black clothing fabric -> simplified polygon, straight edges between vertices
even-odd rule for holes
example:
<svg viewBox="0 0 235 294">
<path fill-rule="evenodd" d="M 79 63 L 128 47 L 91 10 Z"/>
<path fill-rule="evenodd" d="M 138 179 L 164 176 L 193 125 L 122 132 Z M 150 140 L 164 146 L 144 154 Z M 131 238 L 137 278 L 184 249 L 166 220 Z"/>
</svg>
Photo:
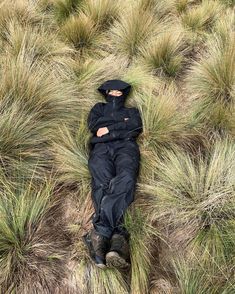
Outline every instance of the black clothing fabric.
<svg viewBox="0 0 235 294">
<path fill-rule="evenodd" d="M 99 102 L 92 108 L 88 116 L 88 126 L 93 135 L 90 142 L 91 146 L 88 162 L 88 166 L 92 177 L 91 183 L 92 191 L 91 195 L 95 210 L 95 212 L 92 217 L 92 222 L 94 227 L 97 232 L 109 238 L 115 233 L 122 234 L 128 238 L 129 234 L 123 225 L 123 219 L 126 209 L 134 200 L 136 181 L 139 174 L 140 152 L 139 147 L 136 141 L 137 136 L 143 131 L 142 120 L 138 109 L 134 107 L 128 108 L 124 106 L 125 99 L 129 93 L 131 86 L 120 80 L 108 80 L 97 89 L 105 96 L 107 103 Z M 96 133 L 100 127 L 108 127 L 109 133 L 97 138 Z M 113 96 L 106 93 L 106 90 L 120 90 L 124 93 L 120 96 Z M 124 118 L 130 118 L 125 121 Z"/>
<path fill-rule="evenodd" d="M 124 106 L 125 101 L 131 89 L 131 85 L 123 81 L 119 80 L 109 80 L 102 84 L 98 89 L 99 92 L 103 94 L 107 103 L 101 102 L 96 103 L 92 108 L 88 116 L 87 122 L 89 128 L 93 135 L 89 141 L 89 146 L 90 150 L 93 149 L 95 143 L 107 142 L 120 139 L 135 140 L 138 135 L 143 131 L 142 120 L 138 108 L 134 107 L 128 108 Z M 97 130 L 102 127 L 106 127 L 109 129 L 109 133 L 106 134 L 101 137 L 97 137 L 96 134 Z M 113 96 L 109 94 L 106 94 L 106 90 L 112 90 L 110 89 L 120 90 L 124 93 L 120 96 Z M 123 119 L 129 117 L 128 121 Z"/>
</svg>

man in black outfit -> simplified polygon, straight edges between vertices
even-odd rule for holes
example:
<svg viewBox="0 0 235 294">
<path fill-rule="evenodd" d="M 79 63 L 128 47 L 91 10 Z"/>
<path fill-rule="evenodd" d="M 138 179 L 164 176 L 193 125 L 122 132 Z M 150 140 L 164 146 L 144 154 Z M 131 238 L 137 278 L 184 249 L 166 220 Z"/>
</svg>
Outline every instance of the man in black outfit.
<svg viewBox="0 0 235 294">
<path fill-rule="evenodd" d="M 107 103 L 101 102 L 96 103 L 92 108 L 87 119 L 88 126 L 93 135 L 89 140 L 90 153 L 88 161 L 88 165 L 92 178 L 91 182 L 92 190 L 92 200 L 94 205 L 95 211 L 92 217 L 93 229 L 82 238 L 85 242 L 96 265 L 102 268 L 107 266 L 111 267 L 113 266 L 122 268 L 129 267 L 129 234 L 123 225 L 124 215 L 127 208 L 134 200 L 136 182 L 139 172 L 140 152 L 136 139 L 143 130 L 142 120 L 138 108 L 134 107 L 128 108 L 124 106 L 125 100 L 131 90 L 131 85 L 121 80 L 108 80 L 99 87 L 98 91 L 104 96 Z"/>
</svg>

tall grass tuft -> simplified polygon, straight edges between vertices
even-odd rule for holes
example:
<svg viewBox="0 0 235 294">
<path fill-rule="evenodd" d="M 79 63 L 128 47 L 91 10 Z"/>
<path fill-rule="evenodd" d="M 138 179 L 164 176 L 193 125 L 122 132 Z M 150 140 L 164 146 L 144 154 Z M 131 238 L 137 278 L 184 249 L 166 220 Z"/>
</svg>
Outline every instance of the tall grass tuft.
<svg viewBox="0 0 235 294">
<path fill-rule="evenodd" d="M 150 12 L 154 13 L 155 17 L 159 20 L 164 20 L 166 17 L 171 16 L 175 13 L 175 1 L 169 0 L 170 1 L 158 0 L 159 1 L 151 0 L 140 0 L 138 5 L 139 9 L 143 10 L 144 11 L 148 10 Z"/>
<path fill-rule="evenodd" d="M 84 13 L 98 25 L 100 30 L 105 30 L 111 26 L 114 20 L 118 18 L 120 14 L 120 10 L 121 6 L 120 5 L 120 1 L 104 0 L 89 0 L 84 3 L 84 4 L 82 9 Z"/>
<path fill-rule="evenodd" d="M 52 167 L 52 158 L 48 151 L 51 138 L 55 136 L 57 128 L 61 122 L 72 123 L 77 115 L 77 108 L 74 89 L 72 85 L 66 81 L 57 73 L 49 68 L 44 68 L 41 63 L 31 59 L 26 52 L 21 53 L 14 58 L 7 55 L 1 67 L 0 105 L 1 119 L 0 123 L 1 133 L 1 154 L 4 164 L 14 164 L 15 168 L 19 168 L 30 176 L 35 164 L 37 164 L 37 171 L 34 175 L 40 178 L 44 173 Z M 74 110 L 74 115 L 63 110 L 69 107 Z"/>
<path fill-rule="evenodd" d="M 215 34 L 213 39 L 208 42 L 208 46 L 205 52 L 200 54 L 200 59 L 194 63 L 189 71 L 187 79 L 187 87 L 189 91 L 194 99 L 193 110 L 195 122 L 202 124 L 208 133 L 217 133 L 223 136 L 227 134 L 234 135 L 235 128 L 234 119 L 234 102 L 235 94 L 234 90 L 235 82 L 235 78 L 234 74 L 235 70 L 235 42 L 234 33 L 230 32 L 227 36 L 224 34 Z"/>
<path fill-rule="evenodd" d="M 235 5 L 235 1 L 233 0 L 220 0 L 220 2 L 228 7 L 229 7 L 233 8 Z"/>
<path fill-rule="evenodd" d="M 180 151 L 176 152 L 170 151 L 166 151 L 164 155 L 165 159 L 158 163 L 158 167 L 156 170 L 156 181 L 159 181 L 158 185 L 153 185 L 153 193 L 155 193 L 157 200 L 157 205 L 154 209 L 154 218 L 160 218 L 171 213 L 170 207 L 177 212 L 178 220 L 175 214 L 174 222 L 186 221 L 191 218 L 198 216 L 202 223 L 202 225 L 209 226 L 212 222 L 216 223 L 218 214 L 221 216 L 221 222 L 225 215 L 232 217 L 234 190 L 233 192 L 234 168 L 234 145 L 228 137 L 227 141 L 221 140 L 217 140 L 215 147 L 208 153 L 206 158 L 199 154 L 198 158 L 193 159 L 187 153 Z"/>
<path fill-rule="evenodd" d="M 194 1 L 192 0 L 176 0 L 175 2 L 175 6 L 178 13 L 181 14 L 181 13 L 185 13 L 188 8 L 188 5 L 192 2 Z"/>
<path fill-rule="evenodd" d="M 151 267 L 151 259 L 152 257 L 151 252 L 153 245 L 152 239 L 154 235 L 154 230 L 150 225 L 146 223 L 146 216 L 136 206 L 135 211 L 133 208 L 133 212 L 128 211 L 125 216 L 125 225 L 130 233 L 130 241 L 131 263 L 131 293 L 141 294 L 148 293 L 149 281 L 149 275 Z"/>
<path fill-rule="evenodd" d="M 77 91 L 82 99 L 78 100 L 79 109 L 84 109 L 88 115 L 89 110 L 93 106 L 95 102 L 101 101 L 105 101 L 104 97 L 96 90 L 105 80 L 114 78 L 113 76 L 119 77 L 122 73 L 127 67 L 127 62 L 125 58 L 120 58 L 114 55 L 115 54 L 111 54 L 98 60 L 91 57 L 86 58 L 86 60 L 80 59 L 72 60 L 69 65 L 73 73 L 73 79 L 75 83 Z"/>
<path fill-rule="evenodd" d="M 218 275 L 213 277 L 213 275 L 210 271 L 210 268 L 205 267 L 205 265 L 201 262 L 200 257 L 194 260 L 190 259 L 187 259 L 182 256 L 176 256 L 172 262 L 176 273 L 177 281 L 178 279 L 179 290 L 182 293 L 193 293 L 197 292 L 202 293 L 233 293 L 235 286 L 235 281 L 232 273 L 228 273 L 228 276 L 225 275 L 224 269 L 218 270 Z"/>
<path fill-rule="evenodd" d="M 90 182 L 90 177 L 87 166 L 88 162 L 88 156 L 87 152 L 88 148 L 87 144 L 88 140 L 88 136 L 86 122 L 85 120 L 82 120 L 78 126 L 75 134 L 69 130 L 66 126 L 62 126 L 59 130 L 57 138 L 52 142 L 51 151 L 54 157 L 54 161 L 57 171 L 57 180 L 61 183 L 68 185 L 76 185 L 79 191 L 79 189 L 84 192 L 84 188 L 88 193 Z"/>
<path fill-rule="evenodd" d="M 116 269 L 111 269 L 107 268 L 104 270 L 100 270 L 92 264 L 85 263 L 83 259 L 75 269 L 73 273 L 73 278 L 72 282 L 74 286 L 75 291 L 78 293 L 94 293 L 101 294 L 105 293 L 109 294 L 116 293 L 125 294 L 129 292 L 129 288 L 127 283 L 124 278 L 122 273 Z"/>
<path fill-rule="evenodd" d="M 15 57 L 22 54 L 27 55 L 27 59 L 31 59 L 32 63 L 39 60 L 47 66 L 48 63 L 52 63 L 55 67 L 58 63 L 62 63 L 62 57 L 66 55 L 68 59 L 75 52 L 68 46 L 67 46 L 62 42 L 58 40 L 58 34 L 54 33 L 53 34 L 43 27 L 33 27 L 29 25 L 22 26 L 18 23 L 11 21 L 8 24 L 8 28 L 3 41 L 4 51 L 7 51 L 10 56 Z"/>
<path fill-rule="evenodd" d="M 155 179 L 152 179 L 152 184 L 140 189 L 151 195 L 155 195 L 156 200 L 152 199 L 153 203 L 151 215 L 153 221 L 159 220 L 166 223 L 170 229 L 172 244 L 175 248 L 181 249 L 186 249 L 184 254 L 200 259 L 203 264 L 209 268 L 212 275 L 215 270 L 217 271 L 222 267 L 230 265 L 230 262 L 234 255 L 234 217 L 235 194 L 234 185 L 235 151 L 233 142 L 228 137 L 227 140 L 218 140 L 213 148 L 203 155 L 199 155 L 198 158 L 192 159 L 186 152 L 180 152 L 166 151 L 164 160 L 158 162 Z"/>
<path fill-rule="evenodd" d="M 185 12 L 180 15 L 181 20 L 183 26 L 188 34 L 189 40 L 192 45 L 194 45 L 206 39 L 207 33 L 211 31 L 216 22 L 221 15 L 223 11 L 223 6 L 217 1 L 213 1 L 203 0 L 202 2 L 185 11 Z"/>
<path fill-rule="evenodd" d="M 139 97 L 140 111 L 143 118 L 144 131 L 143 138 L 143 143 L 145 147 L 161 153 L 164 148 L 177 148 L 177 146 L 181 145 L 187 148 L 191 145 L 194 139 L 201 141 L 203 136 L 198 135 L 196 129 L 194 129 L 189 124 L 187 115 L 182 112 L 180 101 L 180 92 L 171 85 L 161 84 L 156 91 L 148 90 Z"/>
<path fill-rule="evenodd" d="M 187 153 L 178 151 L 165 151 L 164 160 L 158 161 L 156 168 L 155 175 L 148 185 L 141 184 L 140 188 L 140 192 L 151 195 L 148 210 L 153 222 L 160 222 L 165 229 L 162 232 L 164 238 L 168 237 L 169 242 L 172 252 L 177 252 L 182 254 L 191 261 L 186 268 L 183 264 L 183 260 L 180 258 L 180 265 L 183 271 L 178 279 L 181 284 L 182 282 L 185 293 L 194 293 L 193 291 L 198 288 L 211 293 L 217 293 L 218 289 L 232 288 L 234 284 L 234 279 L 232 275 L 232 271 L 234 260 L 234 242 L 235 238 L 234 229 L 234 215 L 235 195 L 234 184 L 235 154 L 234 143 L 228 136 L 227 140 L 218 140 L 213 148 L 207 150 L 207 154 L 202 154 L 193 159 Z M 199 267 L 195 270 L 195 266 L 191 269 L 192 262 L 198 262 Z"/>
<path fill-rule="evenodd" d="M 71 14 L 75 14 L 78 13 L 79 10 L 84 1 L 85 0 L 55 0 L 53 3 L 53 10 L 56 20 L 60 23 L 64 22 Z"/>
<path fill-rule="evenodd" d="M 86 56 L 92 53 L 97 55 L 99 50 L 99 41 L 103 35 L 98 31 L 98 26 L 95 22 L 82 12 L 78 15 L 73 15 L 68 18 L 60 28 L 61 36 L 66 38 L 68 44 L 71 44 L 74 49 L 76 49 L 78 53 L 82 56 Z"/>
<path fill-rule="evenodd" d="M 39 10 L 37 10 L 35 5 L 32 1 L 28 0 L 16 0 L 18 1 L 11 0 L 7 1 L 3 0 L 1 4 L 0 19 L 0 21 L 1 35 L 4 30 L 5 26 L 10 20 L 14 20 L 14 21 L 19 23 L 22 25 L 30 25 L 35 26 L 39 25 L 40 26 L 43 21 L 47 21 L 47 16 L 42 14 Z"/>
<path fill-rule="evenodd" d="M 184 60 L 184 54 L 186 53 L 186 49 L 182 33 L 172 32 L 167 32 L 162 34 L 156 39 L 155 39 L 149 44 L 148 48 L 144 48 L 141 53 L 143 56 L 143 62 L 147 67 L 153 74 L 164 75 L 171 77 L 177 76 L 182 68 Z"/>
<path fill-rule="evenodd" d="M 150 37 L 156 36 L 164 30 L 164 22 L 156 19 L 153 13 L 147 10 L 139 9 L 135 5 L 131 4 L 120 16 L 118 20 L 114 22 L 114 24 L 111 30 L 111 39 L 110 41 L 112 45 L 111 48 L 116 51 L 121 55 L 127 56 L 129 59 L 133 59 L 133 57 L 137 56 L 141 48 L 145 46 L 147 41 L 149 41 Z"/>
<path fill-rule="evenodd" d="M 35 186 L 32 181 L 24 181 L 24 178 L 19 173 L 15 175 L 21 177 L 21 184 L 18 178 L 17 185 L 8 178 L 3 179 L 1 176 L 0 215 L 0 286 L 1 292 L 6 293 L 12 293 L 16 292 L 27 293 L 32 293 L 35 289 L 48 292 L 60 284 L 60 282 L 65 274 L 65 263 L 68 256 L 67 246 L 69 245 L 69 240 L 65 233 L 65 229 L 61 215 L 60 206 L 60 200 L 54 196 L 55 183 L 53 179 L 45 179 L 45 183 L 40 186 Z"/>
</svg>

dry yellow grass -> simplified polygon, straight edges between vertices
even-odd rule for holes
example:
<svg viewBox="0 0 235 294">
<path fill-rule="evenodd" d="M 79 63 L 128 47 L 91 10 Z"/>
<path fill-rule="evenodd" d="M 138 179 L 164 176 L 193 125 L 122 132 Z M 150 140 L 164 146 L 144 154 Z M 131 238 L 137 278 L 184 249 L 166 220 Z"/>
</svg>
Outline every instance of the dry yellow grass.
<svg viewBox="0 0 235 294">
<path fill-rule="evenodd" d="M 96 0 L 0 0 L 0 204 L 0 293 L 66 293 L 97 294 L 214 293 L 235 293 L 234 267 L 235 229 L 235 171 L 234 133 L 235 127 L 235 85 L 234 0 L 170 0 L 162 1 L 146 0 L 130 1 Z M 90 177 L 87 166 L 89 130 L 86 125 L 87 114 L 95 102 L 104 101 L 96 89 L 104 80 L 121 78 L 133 86 L 126 106 L 139 106 L 145 128 L 138 140 L 141 152 L 140 175 L 137 182 L 136 199 L 125 215 L 125 224 L 131 235 L 130 241 L 132 266 L 127 274 L 114 269 L 100 270 L 94 266 L 80 237 L 91 227 L 92 207 Z"/>
</svg>

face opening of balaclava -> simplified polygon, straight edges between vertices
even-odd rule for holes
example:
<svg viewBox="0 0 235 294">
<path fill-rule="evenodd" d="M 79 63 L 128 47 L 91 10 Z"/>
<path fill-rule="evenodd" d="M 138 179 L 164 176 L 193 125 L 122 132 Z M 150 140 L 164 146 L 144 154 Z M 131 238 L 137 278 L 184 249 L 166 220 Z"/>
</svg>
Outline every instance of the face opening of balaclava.
<svg viewBox="0 0 235 294">
<path fill-rule="evenodd" d="M 108 93 L 106 96 L 106 102 L 107 100 L 108 104 L 112 104 L 113 109 L 119 109 L 124 106 L 125 102 L 125 98 L 126 98 L 122 92 L 122 95 L 118 96 L 113 95 Z"/>
<path fill-rule="evenodd" d="M 124 107 L 125 101 L 130 91 L 131 87 L 131 85 L 121 80 L 108 80 L 99 87 L 98 90 L 99 91 L 102 93 L 105 98 L 105 99 L 112 107 L 112 109 L 119 109 L 123 107 Z M 108 90 L 118 90 L 122 92 L 122 95 L 118 96 L 115 96 L 110 94 L 106 92 Z"/>
</svg>

